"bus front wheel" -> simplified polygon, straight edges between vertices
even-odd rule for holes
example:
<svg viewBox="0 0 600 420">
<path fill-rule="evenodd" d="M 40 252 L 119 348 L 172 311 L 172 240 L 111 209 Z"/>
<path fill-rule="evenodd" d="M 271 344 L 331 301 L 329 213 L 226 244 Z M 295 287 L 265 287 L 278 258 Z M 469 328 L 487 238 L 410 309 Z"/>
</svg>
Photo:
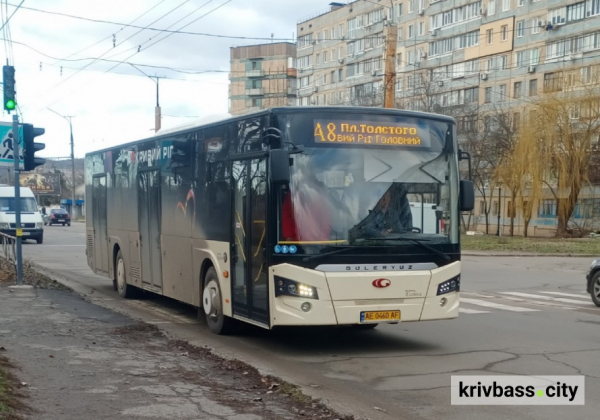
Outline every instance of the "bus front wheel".
<svg viewBox="0 0 600 420">
<path fill-rule="evenodd" d="M 223 310 L 223 305 L 222 296 L 219 284 L 219 279 L 213 266 L 206 273 L 202 298 L 202 307 L 206 317 L 206 321 L 211 331 L 217 334 L 222 335 L 228 334 L 231 330 L 232 319 L 224 315 Z"/>
</svg>

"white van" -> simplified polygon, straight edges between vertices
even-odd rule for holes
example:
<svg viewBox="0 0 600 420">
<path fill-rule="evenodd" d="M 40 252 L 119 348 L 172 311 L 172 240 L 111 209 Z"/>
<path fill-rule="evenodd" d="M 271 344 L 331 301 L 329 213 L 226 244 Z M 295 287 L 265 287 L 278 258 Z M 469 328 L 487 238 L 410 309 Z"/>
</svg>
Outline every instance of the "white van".
<svg viewBox="0 0 600 420">
<path fill-rule="evenodd" d="M 43 243 L 43 219 L 41 214 L 38 209 L 37 203 L 34 194 L 29 188 L 21 187 L 20 190 L 21 212 L 21 226 L 23 230 L 23 234 L 22 239 L 25 240 L 29 239 L 36 240 L 38 244 Z M 5 185 L 0 185 L 0 232 L 8 235 L 15 236 L 15 206 L 14 187 Z"/>
</svg>

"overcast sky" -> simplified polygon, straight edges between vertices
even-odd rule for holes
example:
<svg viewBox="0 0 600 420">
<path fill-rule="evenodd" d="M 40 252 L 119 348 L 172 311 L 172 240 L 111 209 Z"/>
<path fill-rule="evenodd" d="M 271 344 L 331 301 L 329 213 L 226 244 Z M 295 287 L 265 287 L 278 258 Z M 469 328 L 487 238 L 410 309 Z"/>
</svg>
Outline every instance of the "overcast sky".
<svg viewBox="0 0 600 420">
<path fill-rule="evenodd" d="M 16 69 L 16 90 L 23 121 L 47 129 L 41 140 L 47 145 L 42 155 L 48 157 L 69 157 L 69 127 L 66 121 L 47 109 L 51 108 L 62 115 L 73 115 L 75 154 L 78 158 L 91 151 L 151 136 L 153 132 L 157 84 L 127 63 L 132 63 L 148 75 L 166 77 L 160 80 L 160 99 L 163 115 L 163 128 L 194 121 L 186 116 L 208 116 L 227 112 L 228 92 L 229 47 L 267 42 L 263 41 L 174 34 L 163 40 L 166 33 L 83 20 L 30 10 L 28 8 L 120 23 L 131 23 L 143 27 L 176 30 L 198 18 L 201 18 L 182 30 L 230 36 L 292 38 L 299 18 L 327 8 L 331 0 L 34 0 L 26 0 L 10 21 L 12 49 L 3 42 L 0 50 L 5 64 L 7 56 Z M 21 0 L 8 0 L 8 16 L 12 13 Z M 182 72 L 141 66 L 143 64 L 178 69 Z M 11 117 L 4 111 L 2 121 L 11 121 Z M 92 60 L 99 57 L 112 62 Z"/>
</svg>

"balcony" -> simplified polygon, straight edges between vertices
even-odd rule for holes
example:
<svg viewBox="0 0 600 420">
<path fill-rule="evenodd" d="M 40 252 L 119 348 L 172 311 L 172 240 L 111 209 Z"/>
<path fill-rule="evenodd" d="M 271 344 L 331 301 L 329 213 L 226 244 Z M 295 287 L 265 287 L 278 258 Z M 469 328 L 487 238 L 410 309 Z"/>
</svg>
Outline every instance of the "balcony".
<svg viewBox="0 0 600 420">
<path fill-rule="evenodd" d="M 264 76 L 264 71 L 262 70 L 247 70 L 246 73 L 246 77 L 251 78 L 265 77 Z"/>
<path fill-rule="evenodd" d="M 260 96 L 264 94 L 264 92 L 263 88 L 249 88 L 251 89 L 246 89 L 246 95 L 249 96 Z"/>
</svg>

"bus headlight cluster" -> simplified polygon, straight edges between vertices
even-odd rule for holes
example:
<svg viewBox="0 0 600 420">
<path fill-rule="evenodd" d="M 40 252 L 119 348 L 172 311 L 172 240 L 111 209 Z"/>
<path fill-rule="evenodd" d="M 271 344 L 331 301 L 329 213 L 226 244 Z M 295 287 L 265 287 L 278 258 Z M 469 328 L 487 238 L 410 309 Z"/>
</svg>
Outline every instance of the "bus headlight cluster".
<svg viewBox="0 0 600 420">
<path fill-rule="evenodd" d="M 444 282 L 443 282 L 438 285 L 437 295 L 439 296 L 440 295 L 452 292 L 456 292 L 460 291 L 460 275 L 457 276 Z"/>
<path fill-rule="evenodd" d="M 275 276 L 275 296 L 278 297 L 283 295 L 300 297 L 312 299 L 318 299 L 318 295 L 317 290 L 315 287 L 300 283 L 283 277 Z"/>
</svg>

